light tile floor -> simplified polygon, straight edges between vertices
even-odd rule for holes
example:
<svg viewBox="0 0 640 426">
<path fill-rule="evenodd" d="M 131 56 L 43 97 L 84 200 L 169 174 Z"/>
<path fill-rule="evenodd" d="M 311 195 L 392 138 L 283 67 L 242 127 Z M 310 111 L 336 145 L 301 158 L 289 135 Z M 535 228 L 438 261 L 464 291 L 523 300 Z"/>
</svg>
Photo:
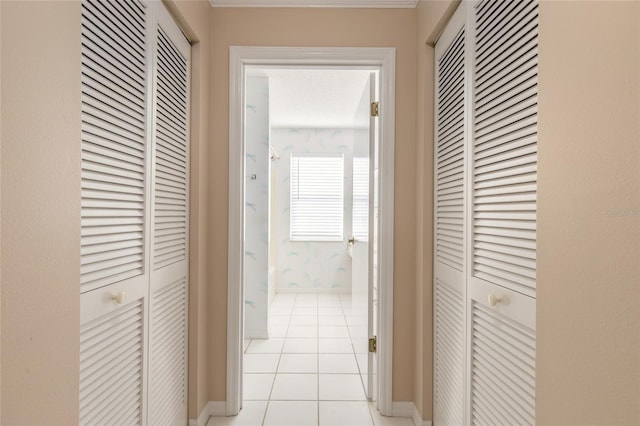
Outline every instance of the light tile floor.
<svg viewBox="0 0 640 426">
<path fill-rule="evenodd" d="M 233 417 L 211 417 L 207 426 L 415 426 L 411 418 L 384 417 L 379 414 L 373 402 L 367 402 L 348 326 L 348 315 L 351 309 L 350 296 L 331 294 L 285 294 L 276 295 L 270 307 L 270 324 L 271 338 L 267 340 L 256 339 L 244 341 L 244 399 L 242 413 Z"/>
</svg>

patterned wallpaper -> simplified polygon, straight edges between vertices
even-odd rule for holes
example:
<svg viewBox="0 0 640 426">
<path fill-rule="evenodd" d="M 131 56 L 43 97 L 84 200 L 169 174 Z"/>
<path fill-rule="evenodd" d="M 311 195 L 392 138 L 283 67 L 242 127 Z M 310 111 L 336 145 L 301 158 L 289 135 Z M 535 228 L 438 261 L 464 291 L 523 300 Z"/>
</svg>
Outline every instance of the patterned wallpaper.
<svg viewBox="0 0 640 426">
<path fill-rule="evenodd" d="M 245 299 L 245 338 L 268 338 L 268 286 L 269 250 L 269 169 L 270 165 L 269 154 L 269 85 L 267 77 L 248 77 L 246 84 L 246 106 L 245 211 L 245 246 L 244 269 Z"/>
<path fill-rule="evenodd" d="M 271 142 L 281 158 L 271 164 L 278 171 L 278 186 L 277 203 L 273 220 L 277 220 L 278 238 L 278 253 L 277 272 L 278 289 L 291 289 L 329 291 L 351 291 L 351 259 L 348 255 L 346 239 L 351 235 L 352 197 L 352 165 L 354 137 L 361 136 L 362 131 L 350 129 L 291 129 L 273 128 L 271 132 Z M 291 152 L 314 153 L 344 153 L 345 190 L 344 242 L 307 242 L 289 241 L 290 171 L 290 156 Z"/>
</svg>

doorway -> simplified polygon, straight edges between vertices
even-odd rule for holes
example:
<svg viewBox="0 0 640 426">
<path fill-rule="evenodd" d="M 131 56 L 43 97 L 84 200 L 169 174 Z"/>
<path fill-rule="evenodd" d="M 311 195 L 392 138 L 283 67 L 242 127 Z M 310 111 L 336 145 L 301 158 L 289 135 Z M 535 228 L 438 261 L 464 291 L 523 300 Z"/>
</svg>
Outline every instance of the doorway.
<svg viewBox="0 0 640 426">
<path fill-rule="evenodd" d="M 391 390 L 393 238 L 393 157 L 394 75 L 395 57 L 393 49 L 358 49 L 344 48 L 324 49 L 231 47 L 230 97 L 230 197 L 229 272 L 227 384 L 226 415 L 236 415 L 241 408 L 243 391 L 242 381 L 244 341 L 243 333 L 246 314 L 244 277 L 247 255 L 255 257 L 256 253 L 248 249 L 248 235 L 264 235 L 258 232 L 245 233 L 244 220 L 246 212 L 255 207 L 246 197 L 252 180 L 257 180 L 257 173 L 253 173 L 245 159 L 249 152 L 246 143 L 249 131 L 245 131 L 249 108 L 256 107 L 247 103 L 247 78 L 255 72 L 255 68 L 270 69 L 301 67 L 305 69 L 330 70 L 346 69 L 373 72 L 372 77 L 378 75 L 380 83 L 379 98 L 380 105 L 379 130 L 372 129 L 371 134 L 379 134 L 379 140 L 371 142 L 371 158 L 378 147 L 378 174 L 374 172 L 376 162 L 365 163 L 372 184 L 371 199 L 367 204 L 373 208 L 374 193 L 378 195 L 379 219 L 375 224 L 375 235 L 379 236 L 375 259 L 373 244 L 366 244 L 367 238 L 354 238 L 349 249 L 356 258 L 364 253 L 365 265 L 357 267 L 360 277 L 364 271 L 379 281 L 378 321 L 374 321 L 373 292 L 361 291 L 347 297 L 339 292 L 282 294 L 275 305 L 281 311 L 289 309 L 314 309 L 318 320 L 320 307 L 353 316 L 357 312 L 367 318 L 359 322 L 351 318 L 352 325 L 360 325 L 360 333 L 354 333 L 359 327 L 347 328 L 356 337 L 364 342 L 353 343 L 353 347 L 364 346 L 375 322 L 377 338 L 377 364 L 361 359 L 358 368 L 370 399 L 377 397 L 377 407 L 383 415 L 391 415 Z M 289 179 L 300 179 L 303 174 L 322 163 L 321 169 L 332 169 L 331 164 L 340 164 L 353 175 L 354 167 L 362 168 L 365 161 L 354 161 L 354 150 L 347 154 L 349 161 L 345 162 L 345 153 L 334 152 L 318 156 L 318 149 L 290 150 L 268 146 L 270 156 L 279 162 L 285 154 L 288 162 Z M 293 240 L 314 232 L 309 226 L 306 218 L 298 228 L 294 223 L 296 219 L 292 213 L 289 236 Z M 331 226 L 321 226 L 328 234 L 315 237 L 347 241 L 346 235 L 329 235 Z M 269 327 L 256 333 L 258 337 L 268 337 L 269 332 Z M 287 190 L 305 192 L 289 181 Z M 264 291 L 267 299 L 265 307 L 269 306 L 269 299 L 273 300 L 273 292 Z M 355 294 L 364 295 L 365 300 L 354 300 Z M 309 280 L 318 283 L 319 277 L 308 276 Z M 269 268 L 268 262 L 262 273 L 268 276 Z M 365 108 L 367 118 L 370 110 L 368 100 Z M 299 209 L 309 209 L 308 205 L 299 205 Z M 352 259 L 354 265 L 362 260 Z M 370 83 L 370 87 L 376 88 L 376 83 Z M 301 332 L 304 325 L 297 325 Z M 332 180 L 329 175 L 324 182 Z M 315 330 L 320 331 L 320 323 Z"/>
</svg>

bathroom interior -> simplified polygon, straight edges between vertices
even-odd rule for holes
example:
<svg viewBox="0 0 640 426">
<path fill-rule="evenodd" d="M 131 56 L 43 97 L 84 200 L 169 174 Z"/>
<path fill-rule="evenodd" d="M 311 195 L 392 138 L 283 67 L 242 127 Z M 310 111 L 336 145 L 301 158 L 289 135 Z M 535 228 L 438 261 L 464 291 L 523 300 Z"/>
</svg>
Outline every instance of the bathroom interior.
<svg viewBox="0 0 640 426">
<path fill-rule="evenodd" d="M 270 404 L 272 412 L 282 401 L 313 402 L 322 406 L 332 401 L 350 401 L 352 412 L 365 411 L 366 401 L 375 399 L 374 387 L 368 377 L 374 370 L 374 359 L 369 357 L 368 344 L 370 332 L 374 331 L 376 298 L 375 269 L 377 201 L 376 123 L 371 117 L 371 102 L 377 95 L 377 70 L 346 68 L 257 67 L 250 67 L 245 78 L 245 228 L 244 285 L 244 404 Z M 323 198 L 324 204 L 303 197 L 314 192 L 313 198 Z"/>
</svg>

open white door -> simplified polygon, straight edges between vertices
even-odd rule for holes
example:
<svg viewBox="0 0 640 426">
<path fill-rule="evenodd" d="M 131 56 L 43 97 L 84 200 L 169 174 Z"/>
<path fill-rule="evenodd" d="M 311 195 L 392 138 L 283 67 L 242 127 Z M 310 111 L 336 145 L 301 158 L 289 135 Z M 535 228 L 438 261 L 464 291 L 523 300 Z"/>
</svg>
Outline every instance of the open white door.
<svg viewBox="0 0 640 426">
<path fill-rule="evenodd" d="M 357 363 L 367 397 L 372 400 L 376 399 L 375 351 L 371 353 L 369 339 L 375 339 L 377 324 L 377 296 L 375 251 L 376 243 L 375 220 L 375 193 L 377 189 L 375 166 L 375 149 L 377 137 L 377 128 L 376 117 L 373 113 L 372 103 L 376 98 L 376 84 L 375 73 L 370 74 L 370 84 L 365 87 L 354 121 L 357 127 L 366 129 L 366 131 L 356 131 L 354 142 L 353 173 L 353 183 L 352 236 L 350 241 L 352 256 L 352 309 L 349 318 L 349 329 L 353 343 Z"/>
</svg>

